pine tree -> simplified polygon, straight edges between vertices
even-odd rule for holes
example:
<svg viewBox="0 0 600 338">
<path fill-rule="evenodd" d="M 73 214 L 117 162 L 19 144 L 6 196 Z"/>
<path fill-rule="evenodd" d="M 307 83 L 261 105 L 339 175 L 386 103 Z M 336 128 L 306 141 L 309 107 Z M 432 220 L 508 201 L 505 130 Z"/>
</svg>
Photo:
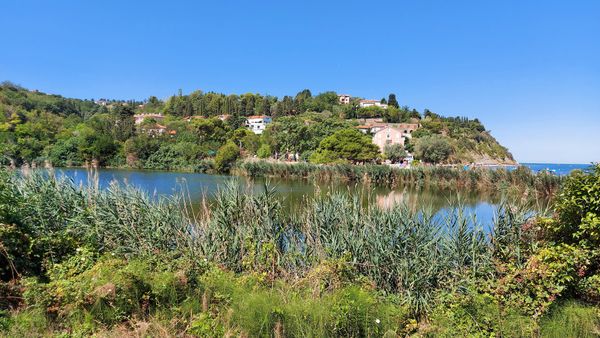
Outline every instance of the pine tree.
<svg viewBox="0 0 600 338">
<path fill-rule="evenodd" d="M 398 102 L 394 93 L 390 93 L 388 99 L 388 105 L 391 106 L 398 108 L 399 108 L 399 106 Z"/>
</svg>

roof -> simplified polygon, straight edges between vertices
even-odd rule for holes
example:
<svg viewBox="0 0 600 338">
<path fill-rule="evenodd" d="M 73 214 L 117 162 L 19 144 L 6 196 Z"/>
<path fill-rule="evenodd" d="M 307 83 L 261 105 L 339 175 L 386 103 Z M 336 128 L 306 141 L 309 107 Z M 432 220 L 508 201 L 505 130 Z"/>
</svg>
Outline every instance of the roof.
<svg viewBox="0 0 600 338">
<path fill-rule="evenodd" d="M 260 119 L 271 118 L 270 116 L 262 115 L 255 115 L 253 116 L 248 116 L 247 119 Z"/>
<path fill-rule="evenodd" d="M 161 114 L 157 113 L 143 113 L 139 114 L 135 114 L 134 117 L 158 117 L 163 118 L 165 117 Z"/>
<path fill-rule="evenodd" d="M 394 130 L 401 133 L 403 132 L 399 129 L 400 128 L 389 126 L 390 125 L 386 126 L 380 130 L 375 133 L 376 134 L 384 131 L 390 129 L 390 130 Z"/>
</svg>

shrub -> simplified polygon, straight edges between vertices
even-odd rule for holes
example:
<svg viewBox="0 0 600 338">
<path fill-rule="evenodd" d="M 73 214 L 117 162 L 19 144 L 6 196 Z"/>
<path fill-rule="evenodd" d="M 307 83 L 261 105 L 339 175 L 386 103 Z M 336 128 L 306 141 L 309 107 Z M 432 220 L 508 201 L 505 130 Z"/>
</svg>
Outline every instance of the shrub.
<svg viewBox="0 0 600 338">
<path fill-rule="evenodd" d="M 453 150 L 450 144 L 444 137 L 436 135 L 432 135 L 430 136 L 425 136 L 418 139 L 417 138 L 415 151 L 416 157 L 425 162 L 432 163 L 439 163 L 445 161 L 452 154 Z"/>
<path fill-rule="evenodd" d="M 386 158 L 393 162 L 398 162 L 404 159 L 407 155 L 407 154 L 403 146 L 399 144 L 389 144 L 391 145 L 386 145 L 384 148 L 384 154 Z"/>
<path fill-rule="evenodd" d="M 587 173 L 578 170 L 568 176 L 560 193 L 556 201 L 556 209 L 558 216 L 556 222 L 548 224 L 547 228 L 553 240 L 563 242 L 572 243 L 577 242 L 584 246 L 592 248 L 600 246 L 600 165 L 596 165 Z"/>
<path fill-rule="evenodd" d="M 228 142 L 220 148 L 217 153 L 215 159 L 215 168 L 218 172 L 225 173 L 229 171 L 233 164 L 238 158 L 240 154 L 240 150 L 233 142 Z"/>
<path fill-rule="evenodd" d="M 262 159 L 265 159 L 270 157 L 272 153 L 271 148 L 267 143 L 261 145 L 257 152 L 257 156 Z"/>
</svg>

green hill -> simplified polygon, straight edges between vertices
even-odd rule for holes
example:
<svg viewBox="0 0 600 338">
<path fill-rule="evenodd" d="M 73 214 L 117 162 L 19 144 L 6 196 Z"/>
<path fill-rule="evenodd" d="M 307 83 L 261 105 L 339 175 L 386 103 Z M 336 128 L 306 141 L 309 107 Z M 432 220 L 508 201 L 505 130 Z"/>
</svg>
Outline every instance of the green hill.
<svg viewBox="0 0 600 338">
<path fill-rule="evenodd" d="M 398 106 L 394 95 L 388 107 L 359 108 L 359 98 L 352 98 L 348 104 L 341 104 L 335 92 L 326 92 L 313 96 L 309 90 L 304 90 L 293 96 L 285 96 L 281 99 L 272 96 L 248 93 L 242 95 L 195 91 L 186 96 L 180 93 L 162 101 L 153 96 L 143 102 L 110 100 L 74 99 L 27 89 L 9 82 L 0 83 L 0 164 L 42 163 L 48 161 L 57 166 L 80 165 L 93 161 L 105 166 L 168 169 L 195 168 L 215 156 L 220 148 L 229 142 L 241 148 L 241 156 L 254 156 L 261 148 L 261 157 L 285 153 L 297 153 L 307 161 L 319 148 L 321 141 L 339 131 L 356 127 L 358 118 L 378 118 L 389 123 L 412 122 L 421 125 L 405 148 L 423 161 L 438 163 L 514 163 L 514 159 L 505 147 L 501 146 L 477 119 L 443 117 L 427 110 L 422 114 L 414 109 Z M 149 136 L 145 131 L 134 124 L 133 114 L 145 112 L 165 114 L 164 124 L 168 133 Z M 255 135 L 243 128 L 244 116 L 273 115 L 273 122 L 262 135 Z M 384 157 L 376 154 L 367 161 L 378 161 Z M 352 134 L 347 134 L 346 142 L 353 143 Z M 186 118 L 193 115 L 200 117 L 189 122 Z M 229 116 L 226 120 L 216 118 L 224 115 Z M 352 162 L 351 158 L 338 160 Z"/>
</svg>

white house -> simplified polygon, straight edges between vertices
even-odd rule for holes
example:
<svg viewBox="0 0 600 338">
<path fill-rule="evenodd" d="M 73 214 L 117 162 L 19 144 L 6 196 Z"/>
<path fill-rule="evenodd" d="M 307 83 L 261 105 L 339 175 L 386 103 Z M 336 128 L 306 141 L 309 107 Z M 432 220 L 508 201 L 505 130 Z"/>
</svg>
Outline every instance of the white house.
<svg viewBox="0 0 600 338">
<path fill-rule="evenodd" d="M 338 97 L 339 103 L 342 104 L 349 104 L 350 102 L 351 96 L 346 94 L 339 94 Z"/>
<path fill-rule="evenodd" d="M 247 117 L 246 121 L 246 125 L 250 130 L 256 134 L 262 134 L 266 127 L 266 126 L 272 122 L 272 118 L 269 116 L 261 115 L 259 116 L 251 116 Z"/>
<path fill-rule="evenodd" d="M 359 107 L 363 108 L 376 106 L 381 108 L 386 109 L 388 108 L 388 105 L 376 100 L 368 100 L 364 99 L 359 101 Z"/>
<path fill-rule="evenodd" d="M 146 114 L 142 113 L 143 114 L 135 114 L 134 117 L 136 126 L 137 125 L 141 124 L 145 119 L 152 119 L 156 121 L 157 122 L 162 122 L 164 118 L 165 117 L 161 114 L 156 114 L 150 113 Z"/>
</svg>

